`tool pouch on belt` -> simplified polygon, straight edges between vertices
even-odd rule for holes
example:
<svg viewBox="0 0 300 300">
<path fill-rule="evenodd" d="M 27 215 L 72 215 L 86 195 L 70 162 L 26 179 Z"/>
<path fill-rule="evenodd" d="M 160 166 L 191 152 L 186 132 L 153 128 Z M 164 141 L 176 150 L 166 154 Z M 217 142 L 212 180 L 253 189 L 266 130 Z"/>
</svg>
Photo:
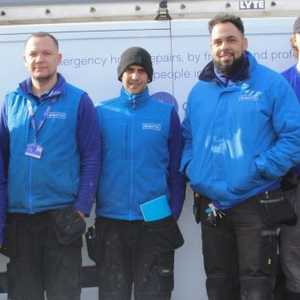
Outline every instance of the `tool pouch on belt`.
<svg viewBox="0 0 300 300">
<path fill-rule="evenodd" d="M 95 226 L 90 226 L 85 234 L 85 238 L 87 246 L 87 250 L 89 258 L 95 262 L 96 262 L 96 231 Z"/>
<path fill-rule="evenodd" d="M 73 242 L 77 240 L 84 234 L 86 227 L 86 223 L 72 205 L 64 208 L 51 211 L 51 217 L 54 223 L 56 236 L 59 242 L 64 245 L 69 245 Z"/>
<path fill-rule="evenodd" d="M 149 235 L 151 238 L 151 243 L 155 245 L 161 251 L 165 251 L 174 250 L 182 246 L 184 243 L 183 235 L 182 234 L 175 219 L 171 216 L 160 220 L 149 222 L 145 222 L 144 225 L 149 233 L 152 233 Z"/>
<path fill-rule="evenodd" d="M 8 257 L 15 257 L 16 255 L 16 234 L 17 236 L 16 227 L 16 222 L 12 222 L 6 224 L 4 232 L 4 240 L 1 248 L 0 249 L 0 253 Z"/>
<path fill-rule="evenodd" d="M 294 209 L 292 205 L 288 200 L 283 191 L 279 190 L 275 192 L 264 192 L 265 196 L 259 199 L 259 201 L 265 222 L 270 225 L 278 225 L 282 224 L 291 225 L 295 225 L 297 221 L 297 217 Z"/>
<path fill-rule="evenodd" d="M 151 242 L 153 244 L 161 251 L 168 251 L 176 249 L 183 245 L 184 241 L 182 234 L 175 219 L 173 218 L 171 210 L 169 204 L 166 194 L 158 197 L 139 205 L 145 222 L 144 223 L 146 230 L 148 231 Z"/>
<path fill-rule="evenodd" d="M 200 223 L 201 219 L 201 195 L 199 193 L 195 192 L 194 193 L 194 197 L 193 212 L 195 220 L 197 224 Z"/>
</svg>

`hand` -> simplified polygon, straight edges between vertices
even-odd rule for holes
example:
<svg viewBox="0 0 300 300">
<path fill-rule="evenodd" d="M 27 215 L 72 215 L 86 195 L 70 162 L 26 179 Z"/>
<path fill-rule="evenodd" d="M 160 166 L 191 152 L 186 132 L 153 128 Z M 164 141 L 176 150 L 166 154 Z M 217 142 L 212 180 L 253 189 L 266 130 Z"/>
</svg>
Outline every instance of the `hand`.
<svg viewBox="0 0 300 300">
<path fill-rule="evenodd" d="M 77 211 L 81 218 L 84 219 L 85 219 L 85 217 L 84 213 L 80 212 L 82 211 Z"/>
</svg>

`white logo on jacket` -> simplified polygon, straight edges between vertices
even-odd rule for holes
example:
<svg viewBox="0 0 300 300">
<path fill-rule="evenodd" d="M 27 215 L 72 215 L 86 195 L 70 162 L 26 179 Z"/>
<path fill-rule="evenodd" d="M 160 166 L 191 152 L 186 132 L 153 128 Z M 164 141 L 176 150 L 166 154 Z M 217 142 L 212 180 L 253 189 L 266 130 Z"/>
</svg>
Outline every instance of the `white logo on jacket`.
<svg viewBox="0 0 300 300">
<path fill-rule="evenodd" d="M 259 101 L 261 97 L 261 94 L 263 93 L 259 92 L 251 91 L 251 92 L 243 94 L 240 96 L 239 101 Z"/>
<path fill-rule="evenodd" d="M 148 130 L 161 131 L 161 124 L 159 123 L 142 123 L 142 129 L 144 130 Z"/>
<path fill-rule="evenodd" d="M 64 112 L 49 112 L 48 116 L 47 117 L 47 118 L 52 119 L 66 119 L 66 113 Z"/>
<path fill-rule="evenodd" d="M 245 83 L 244 82 L 241 86 L 241 91 L 242 93 L 239 99 L 239 101 L 259 101 L 262 95 L 262 92 L 260 91 L 253 90 L 251 89 L 249 84 Z"/>
</svg>

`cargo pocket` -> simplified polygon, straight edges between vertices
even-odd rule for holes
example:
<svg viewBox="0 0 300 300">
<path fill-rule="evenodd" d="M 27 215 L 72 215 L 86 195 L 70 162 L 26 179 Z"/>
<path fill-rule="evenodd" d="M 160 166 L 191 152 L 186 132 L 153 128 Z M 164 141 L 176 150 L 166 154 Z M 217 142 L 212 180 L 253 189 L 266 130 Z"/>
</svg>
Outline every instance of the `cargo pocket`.
<svg viewBox="0 0 300 300">
<path fill-rule="evenodd" d="M 166 293 L 167 293 L 173 290 L 174 286 L 174 250 L 170 250 L 169 252 L 165 252 L 161 253 L 158 257 L 158 261 L 157 268 L 158 276 L 160 279 L 158 283 L 159 291 L 157 292 Z"/>
<path fill-rule="evenodd" d="M 278 256 L 277 252 L 278 246 L 278 233 L 277 229 L 266 229 L 261 231 L 261 243 L 262 247 L 261 256 L 261 264 L 263 272 L 270 275 L 276 275 L 278 267 Z"/>
<path fill-rule="evenodd" d="M 150 222 L 145 222 L 145 227 L 147 232 L 148 240 L 150 247 L 154 249 L 154 255 L 155 259 L 153 268 L 148 275 L 149 279 L 148 283 L 151 287 L 153 293 L 162 294 L 167 294 L 173 290 L 174 284 L 174 251 L 183 245 L 184 241 L 182 234 L 178 226 L 176 221 L 172 217 L 168 217 L 158 221 Z"/>
<path fill-rule="evenodd" d="M 295 225 L 297 221 L 297 217 L 293 206 L 287 198 L 285 194 L 282 192 L 275 198 L 273 197 L 269 199 L 259 199 L 260 208 L 262 215 L 262 217 L 266 224 L 271 226 L 283 224 L 290 225 Z"/>
</svg>

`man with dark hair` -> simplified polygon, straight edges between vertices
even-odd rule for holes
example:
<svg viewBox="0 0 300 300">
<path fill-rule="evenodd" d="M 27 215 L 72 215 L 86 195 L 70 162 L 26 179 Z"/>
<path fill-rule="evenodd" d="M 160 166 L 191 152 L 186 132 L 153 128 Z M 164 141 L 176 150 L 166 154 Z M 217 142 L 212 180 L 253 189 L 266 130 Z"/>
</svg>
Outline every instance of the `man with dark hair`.
<svg viewBox="0 0 300 300">
<path fill-rule="evenodd" d="M 95 193 L 99 170 L 100 145 L 99 132 L 95 108 L 88 95 L 78 88 L 67 83 L 61 74 L 56 72 L 62 56 L 59 51 L 57 40 L 49 33 L 35 33 L 26 41 L 24 58 L 26 66 L 30 74 L 30 78 L 20 83 L 16 90 L 8 94 L 2 104 L 0 124 L 0 138 L 1 150 L 6 159 L 8 183 L 8 213 L 6 231 L 6 240 L 10 261 L 8 265 L 8 288 L 9 300 L 45 300 L 44 291 L 48 300 L 80 300 L 80 278 L 82 235 L 85 229 L 84 217 L 89 215 Z"/>
<path fill-rule="evenodd" d="M 199 82 L 194 86 L 189 95 L 185 119 L 183 123 L 183 131 L 185 142 L 181 168 L 186 174 L 195 193 L 195 207 L 197 219 L 201 221 L 204 264 L 207 277 L 206 285 L 209 300 L 271 300 L 276 266 L 277 236 L 279 223 L 291 221 L 294 216 L 281 190 L 281 177 L 293 166 L 300 161 L 300 108 L 294 93 L 286 81 L 280 75 L 257 63 L 253 55 L 247 51 L 247 40 L 244 35 L 242 22 L 239 17 L 231 15 L 222 15 L 214 18 L 210 23 L 210 41 L 213 60 L 205 67 L 199 77 Z"/>
<path fill-rule="evenodd" d="M 223 14 L 219 14 L 209 21 L 208 26 L 209 33 L 211 34 L 215 25 L 220 24 L 228 23 L 229 22 L 232 24 L 244 35 L 244 25 L 241 19 L 240 18 L 235 16 L 236 15 Z"/>
<path fill-rule="evenodd" d="M 281 264 L 286 280 L 286 293 L 285 300 L 300 300 L 300 222 L 299 220 L 295 226 L 283 226 L 281 233 L 281 246 L 280 250 Z M 293 33 L 291 39 L 291 45 L 294 51 L 295 56 L 297 60 L 297 64 L 291 67 L 282 73 L 284 77 L 288 80 L 295 92 L 300 102 L 300 51 L 299 53 L 300 45 L 300 17 L 298 17 L 295 22 L 293 28 Z M 293 204 L 299 218 L 300 218 L 300 186 L 299 182 L 300 170 L 300 164 L 288 173 L 286 179 L 294 184 L 294 190 L 289 195 L 290 200 Z"/>
<path fill-rule="evenodd" d="M 179 118 L 173 105 L 159 102 L 155 97 L 149 95 L 148 83 L 152 81 L 153 71 L 151 56 L 145 49 L 138 47 L 131 47 L 122 54 L 118 69 L 118 78 L 122 83 L 121 95 L 116 98 L 100 103 L 97 110 L 103 144 L 102 163 L 102 170 L 98 186 L 96 212 L 97 254 L 97 261 L 99 284 L 99 300 L 130 300 L 133 286 L 135 300 L 169 300 L 173 287 L 174 250 L 182 245 L 183 240 L 176 221 L 180 214 L 184 198 L 184 181 L 182 176 L 179 172 L 179 166 L 182 147 L 182 142 Z"/>
</svg>

